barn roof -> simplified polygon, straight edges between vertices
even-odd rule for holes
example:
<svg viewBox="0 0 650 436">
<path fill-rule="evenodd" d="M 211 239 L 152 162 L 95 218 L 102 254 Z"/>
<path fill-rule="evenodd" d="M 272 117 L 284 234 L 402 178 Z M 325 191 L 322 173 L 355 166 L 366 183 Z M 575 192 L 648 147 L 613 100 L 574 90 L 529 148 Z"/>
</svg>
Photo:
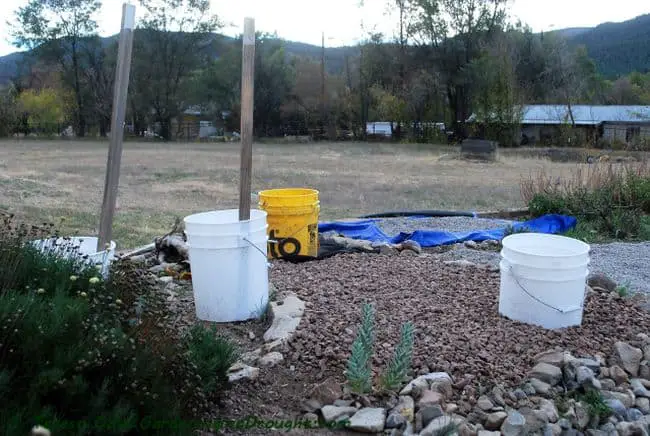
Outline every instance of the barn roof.
<svg viewBox="0 0 650 436">
<path fill-rule="evenodd" d="M 575 105 L 571 107 L 574 119 L 577 125 L 597 125 L 604 122 L 650 122 L 650 106 L 626 106 L 604 105 L 600 106 L 592 105 Z M 528 105 L 524 107 L 522 120 L 522 124 L 559 124 L 571 121 L 567 105 Z"/>
<path fill-rule="evenodd" d="M 573 105 L 571 107 L 574 120 L 576 125 L 597 125 L 607 122 L 620 122 L 625 123 L 650 122 L 650 106 L 599 105 Z M 553 125 L 567 123 L 571 122 L 567 105 L 525 105 L 522 110 L 523 114 L 521 124 L 544 124 Z M 469 121 L 476 119 L 473 114 Z"/>
</svg>

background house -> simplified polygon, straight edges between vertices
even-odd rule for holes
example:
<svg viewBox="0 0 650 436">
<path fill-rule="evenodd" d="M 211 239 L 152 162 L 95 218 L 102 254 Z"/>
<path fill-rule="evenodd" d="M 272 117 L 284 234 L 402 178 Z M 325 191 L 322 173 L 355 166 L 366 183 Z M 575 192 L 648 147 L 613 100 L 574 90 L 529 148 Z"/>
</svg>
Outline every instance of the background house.
<svg viewBox="0 0 650 436">
<path fill-rule="evenodd" d="M 580 105 L 571 106 L 571 112 L 567 105 L 528 105 L 524 107 L 521 122 L 521 143 L 531 143 L 551 141 L 559 135 L 561 129 L 575 125 L 576 129 L 580 130 L 587 141 L 602 139 L 608 141 L 618 141 L 628 143 L 646 139 L 650 141 L 650 106 Z"/>
</svg>

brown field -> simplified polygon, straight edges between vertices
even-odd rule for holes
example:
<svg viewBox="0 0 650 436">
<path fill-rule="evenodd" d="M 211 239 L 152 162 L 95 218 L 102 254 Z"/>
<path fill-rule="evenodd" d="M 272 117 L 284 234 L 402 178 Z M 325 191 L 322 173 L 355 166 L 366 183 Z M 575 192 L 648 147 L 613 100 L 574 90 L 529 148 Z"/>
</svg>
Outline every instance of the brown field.
<svg viewBox="0 0 650 436">
<path fill-rule="evenodd" d="M 280 144 L 264 144 L 254 146 L 253 191 L 286 187 L 310 187 L 320 190 L 321 219 L 326 220 L 394 210 L 436 209 L 485 211 L 523 206 L 520 193 L 520 179 L 542 168 L 550 175 L 561 175 L 576 167 L 576 163 L 556 163 L 531 157 L 531 153 L 503 150 L 497 163 L 466 162 L 453 158 L 456 148 L 432 145 L 346 143 Z M 148 143 L 126 142 L 123 154 L 118 205 L 113 236 L 121 248 L 150 242 L 153 237 L 169 230 L 176 216 L 181 217 L 195 212 L 215 209 L 236 208 L 238 204 L 239 144 L 207 143 Z M 97 141 L 63 141 L 8 140 L 0 142 L 0 209 L 43 222 L 52 222 L 71 234 L 96 234 L 102 197 L 108 143 Z"/>
</svg>

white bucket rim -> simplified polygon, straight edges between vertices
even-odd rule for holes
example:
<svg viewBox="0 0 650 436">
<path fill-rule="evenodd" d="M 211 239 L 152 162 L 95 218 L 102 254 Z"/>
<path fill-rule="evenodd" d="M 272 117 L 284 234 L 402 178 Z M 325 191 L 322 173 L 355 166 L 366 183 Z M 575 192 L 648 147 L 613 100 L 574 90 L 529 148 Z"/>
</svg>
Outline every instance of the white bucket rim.
<svg viewBox="0 0 650 436">
<path fill-rule="evenodd" d="M 503 249 L 507 249 L 527 256 L 533 256 L 543 258 L 547 258 L 552 257 L 565 259 L 568 258 L 584 256 L 589 254 L 591 248 L 590 245 L 577 239 L 555 234 L 537 233 L 520 233 L 509 235 L 502 239 L 502 243 Z M 542 254 L 513 248 L 507 246 L 507 241 L 515 241 L 531 237 L 530 236 L 549 240 L 570 242 L 575 245 L 579 246 L 583 249 L 578 252 L 570 254 Z"/>
<path fill-rule="evenodd" d="M 521 266 L 527 268 L 539 270 L 566 270 L 584 268 L 589 266 L 591 261 L 591 257 L 587 257 L 586 260 L 579 264 L 571 266 L 567 266 L 563 265 L 561 266 L 545 267 L 518 262 L 508 257 L 506 253 L 502 251 L 500 252 L 501 256 L 501 260 L 507 261 L 510 265 L 515 266 Z"/>
<path fill-rule="evenodd" d="M 184 223 L 192 225 L 202 225 L 218 227 L 221 226 L 226 226 L 241 223 L 253 223 L 266 218 L 268 212 L 258 209 L 250 209 L 250 220 L 239 221 L 238 217 L 239 209 L 227 209 L 225 210 L 218 210 L 202 212 L 190 215 L 184 218 Z M 218 223 L 202 221 L 202 218 L 220 216 L 228 216 L 234 213 L 237 218 L 234 220 L 227 222 Z"/>
</svg>

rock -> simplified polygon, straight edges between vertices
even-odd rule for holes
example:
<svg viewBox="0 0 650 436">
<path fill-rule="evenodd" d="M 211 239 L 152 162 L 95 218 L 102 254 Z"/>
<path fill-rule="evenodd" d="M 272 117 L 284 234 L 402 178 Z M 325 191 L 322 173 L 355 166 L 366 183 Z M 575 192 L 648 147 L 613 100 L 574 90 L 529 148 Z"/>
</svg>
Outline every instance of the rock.
<svg viewBox="0 0 650 436">
<path fill-rule="evenodd" d="M 483 395 L 481 396 L 480 396 L 477 402 L 477 406 L 482 410 L 486 412 L 491 410 L 494 406 L 494 405 L 487 395 Z"/>
<path fill-rule="evenodd" d="M 262 352 L 261 348 L 258 348 L 252 351 L 243 353 L 240 358 L 243 363 L 250 365 L 255 364 L 260 357 Z"/>
<path fill-rule="evenodd" d="M 537 434 L 542 431 L 545 426 L 548 422 L 548 418 L 544 412 L 540 410 L 534 410 L 529 407 L 523 407 L 518 410 L 524 416 L 525 422 L 525 429 L 524 433 L 527 435 L 533 434 Z"/>
<path fill-rule="evenodd" d="M 531 374 L 532 377 L 540 380 L 553 386 L 560 382 L 562 378 L 562 372 L 560 368 L 554 365 L 549 364 L 544 362 L 540 362 L 532 369 Z"/>
<path fill-rule="evenodd" d="M 639 409 L 644 415 L 650 414 L 650 401 L 648 398 L 638 397 L 635 400 L 635 407 Z"/>
<path fill-rule="evenodd" d="M 407 240 L 403 242 L 402 241 L 401 246 L 402 250 L 409 250 L 418 254 L 422 254 L 422 248 L 420 244 L 416 241 L 412 240 Z"/>
<path fill-rule="evenodd" d="M 526 418 L 519 412 L 513 409 L 508 415 L 504 421 L 501 427 L 501 431 L 504 436 L 521 436 L 525 435 Z"/>
<path fill-rule="evenodd" d="M 633 407 L 635 400 L 635 398 L 632 392 L 628 390 L 627 392 L 607 391 L 602 391 L 603 398 L 608 399 L 617 399 L 627 408 Z"/>
<path fill-rule="evenodd" d="M 601 385 L 602 390 L 610 390 L 615 389 L 616 385 L 615 381 L 609 378 L 604 378 L 606 379 L 600 379 L 599 381 Z"/>
<path fill-rule="evenodd" d="M 433 420 L 420 432 L 420 436 L 436 436 L 442 433 L 443 430 L 450 427 L 454 425 L 460 425 L 463 421 L 447 416 L 441 416 Z"/>
<path fill-rule="evenodd" d="M 624 369 L 617 365 L 614 365 L 609 368 L 609 374 L 610 378 L 614 380 L 617 385 L 625 382 L 629 379 L 628 378 L 627 374 Z"/>
<path fill-rule="evenodd" d="M 592 288 L 597 287 L 602 289 L 608 292 L 615 292 L 617 287 L 616 282 L 603 273 L 593 273 L 588 276 L 587 280 L 587 284 Z"/>
<path fill-rule="evenodd" d="M 474 425 L 467 422 L 463 422 L 458 426 L 457 430 L 458 436 L 476 436 L 478 431 L 478 428 Z"/>
<path fill-rule="evenodd" d="M 467 260 L 461 259 L 460 260 L 456 260 L 444 261 L 443 263 L 447 265 L 450 265 L 464 267 L 475 267 L 478 265 L 475 263 Z"/>
<path fill-rule="evenodd" d="M 310 398 L 318 400 L 322 404 L 327 404 L 325 405 L 333 404 L 337 400 L 342 397 L 343 393 L 341 386 L 335 379 L 330 377 L 325 380 L 312 388 L 312 389 L 309 393 Z"/>
<path fill-rule="evenodd" d="M 161 276 L 163 277 L 159 277 L 158 280 L 159 282 L 167 284 L 173 282 L 174 278 L 171 276 Z"/>
<path fill-rule="evenodd" d="M 631 379 L 630 382 L 634 395 L 638 397 L 650 398 L 650 392 L 643 384 L 640 379 Z"/>
<path fill-rule="evenodd" d="M 588 436 L 608 436 L 607 432 L 603 431 L 604 430 L 595 429 L 589 428 L 591 429 L 587 429 L 585 434 Z"/>
<path fill-rule="evenodd" d="M 350 418 L 348 428 L 355 431 L 369 433 L 375 433 L 382 432 L 384 428 L 386 417 L 386 410 L 383 408 L 373 408 L 367 407 L 358 411 Z"/>
<path fill-rule="evenodd" d="M 541 398 L 538 405 L 539 409 L 545 413 L 550 423 L 556 423 L 559 418 L 559 414 L 554 402 L 550 400 Z"/>
<path fill-rule="evenodd" d="M 452 388 L 452 378 L 445 372 L 435 372 L 419 376 L 410 382 L 404 387 L 400 393 L 400 395 L 409 395 L 415 386 L 417 386 L 425 389 L 429 387 L 433 390 L 437 391 L 449 396 L 453 393 Z"/>
<path fill-rule="evenodd" d="M 289 341 L 299 324 L 305 309 L 305 303 L 294 294 L 290 294 L 285 297 L 283 301 L 270 303 L 273 320 L 270 328 L 265 332 L 263 337 L 265 342 L 269 342 L 277 340 Z"/>
<path fill-rule="evenodd" d="M 650 344 L 644 341 L 645 343 L 642 348 L 643 354 L 643 360 L 650 360 Z"/>
<path fill-rule="evenodd" d="M 564 418 L 560 419 L 557 423 L 563 430 L 567 430 L 570 429 L 572 424 L 571 423 L 568 419 Z"/>
<path fill-rule="evenodd" d="M 447 404 L 445 408 L 445 413 L 448 414 L 453 414 L 455 413 L 459 410 L 459 406 L 457 404 L 451 403 L 449 404 Z"/>
<path fill-rule="evenodd" d="M 441 404 L 444 400 L 444 396 L 439 392 L 435 392 L 428 389 L 423 391 L 417 404 L 419 408 L 425 407 L 430 405 Z"/>
<path fill-rule="evenodd" d="M 531 393 L 525 392 L 529 395 L 534 395 L 535 393 L 543 395 L 547 395 L 550 393 L 551 389 L 551 385 L 540 380 L 535 378 L 530 379 L 530 383 L 533 392 Z"/>
<path fill-rule="evenodd" d="M 287 348 L 287 345 L 285 341 L 281 339 L 278 339 L 264 344 L 263 349 L 267 352 L 282 350 Z"/>
<path fill-rule="evenodd" d="M 431 405 L 420 409 L 416 415 L 416 421 L 418 421 L 418 416 L 420 419 L 423 427 L 427 426 L 432 420 L 445 415 L 440 405 Z"/>
<path fill-rule="evenodd" d="M 552 424 L 548 423 L 550 424 L 546 424 L 543 430 L 543 436 L 560 436 L 562 433 L 562 428 L 557 424 Z"/>
<path fill-rule="evenodd" d="M 304 421 L 309 422 L 312 427 L 316 427 L 318 424 L 318 419 L 319 421 L 318 415 L 312 412 L 308 412 L 303 415 L 302 418 Z"/>
<path fill-rule="evenodd" d="M 615 354 L 624 370 L 634 377 L 638 376 L 640 363 L 643 357 L 643 353 L 640 349 L 633 347 L 629 344 L 624 342 L 619 341 L 614 344 Z"/>
<path fill-rule="evenodd" d="M 329 405 L 321 407 L 321 413 L 325 422 L 328 423 L 334 422 L 338 420 L 343 417 L 348 418 L 357 413 L 357 409 L 354 407 L 341 407 Z"/>
<path fill-rule="evenodd" d="M 644 418 L 644 414 L 638 409 L 634 408 L 630 408 L 627 412 L 627 421 L 633 422 L 634 421 L 639 421 L 643 419 Z"/>
<path fill-rule="evenodd" d="M 265 367 L 272 367 L 283 360 L 283 356 L 280 352 L 273 351 L 261 357 L 258 362 L 260 366 Z"/>
<path fill-rule="evenodd" d="M 644 379 L 646 380 L 650 380 L 650 363 L 646 360 L 645 360 L 641 362 L 639 370 L 639 376 Z"/>
<path fill-rule="evenodd" d="M 531 380 L 531 381 L 523 385 L 522 391 L 527 395 L 535 395 L 537 392 Z M 536 379 L 532 379 L 538 382 L 542 383 L 544 383 Z M 550 389 L 550 385 L 548 385 L 549 390 Z"/>
<path fill-rule="evenodd" d="M 392 412 L 394 413 L 390 413 L 386 419 L 385 428 L 390 429 L 401 428 L 405 428 L 407 423 L 407 419 L 402 415 L 398 413 Z"/>
<path fill-rule="evenodd" d="M 470 240 L 464 242 L 464 246 L 471 249 L 476 249 L 478 248 L 478 244 L 474 241 Z"/>
<path fill-rule="evenodd" d="M 527 398 L 527 394 L 521 389 L 519 388 L 513 391 L 513 393 L 514 397 L 518 400 L 522 400 Z M 535 391 L 534 387 L 530 386 L 532 387 L 533 394 L 535 394 Z"/>
<path fill-rule="evenodd" d="M 318 400 L 312 399 L 308 399 L 301 404 L 301 411 L 309 413 L 313 413 L 317 411 L 323 407 L 323 406 Z"/>
<path fill-rule="evenodd" d="M 415 407 L 413 398 L 409 396 L 400 396 L 397 404 L 391 411 L 391 413 L 398 413 L 404 417 L 406 421 L 411 422 L 414 418 Z"/>
<path fill-rule="evenodd" d="M 501 436 L 501 432 L 499 431 L 493 431 L 483 430 L 479 430 L 477 434 L 477 436 Z"/>
<path fill-rule="evenodd" d="M 648 436 L 648 432 L 643 424 L 639 422 L 619 422 L 616 426 L 617 431 L 620 436 Z"/>
<path fill-rule="evenodd" d="M 602 384 L 595 376 L 593 370 L 585 366 L 581 366 L 577 368 L 576 375 L 576 379 L 579 385 L 586 390 L 592 389 L 599 390 L 602 388 Z"/>
<path fill-rule="evenodd" d="M 547 363 L 554 366 L 558 367 L 562 367 L 564 365 L 566 358 L 566 353 L 563 351 L 554 350 L 550 350 L 538 354 L 533 357 L 533 360 L 537 363 Z"/>
<path fill-rule="evenodd" d="M 586 428 L 590 421 L 590 416 L 586 405 L 581 402 L 577 402 L 574 407 L 575 413 L 575 417 L 572 421 L 572 423 L 577 429 L 582 431 Z"/>
<path fill-rule="evenodd" d="M 613 412 L 617 417 L 621 419 L 625 419 L 627 415 L 627 410 L 624 404 L 620 400 L 613 398 L 607 398 L 603 401 Z"/>
<path fill-rule="evenodd" d="M 243 365 L 243 367 L 233 372 L 228 375 L 229 382 L 234 382 L 245 379 L 249 379 L 251 380 L 256 379 L 259 375 L 259 368 L 254 367 L 246 365 Z"/>
<path fill-rule="evenodd" d="M 495 412 L 488 414 L 484 425 L 487 430 L 496 430 L 500 429 L 503 423 L 508 415 L 506 412 L 500 412 Z"/>
</svg>

